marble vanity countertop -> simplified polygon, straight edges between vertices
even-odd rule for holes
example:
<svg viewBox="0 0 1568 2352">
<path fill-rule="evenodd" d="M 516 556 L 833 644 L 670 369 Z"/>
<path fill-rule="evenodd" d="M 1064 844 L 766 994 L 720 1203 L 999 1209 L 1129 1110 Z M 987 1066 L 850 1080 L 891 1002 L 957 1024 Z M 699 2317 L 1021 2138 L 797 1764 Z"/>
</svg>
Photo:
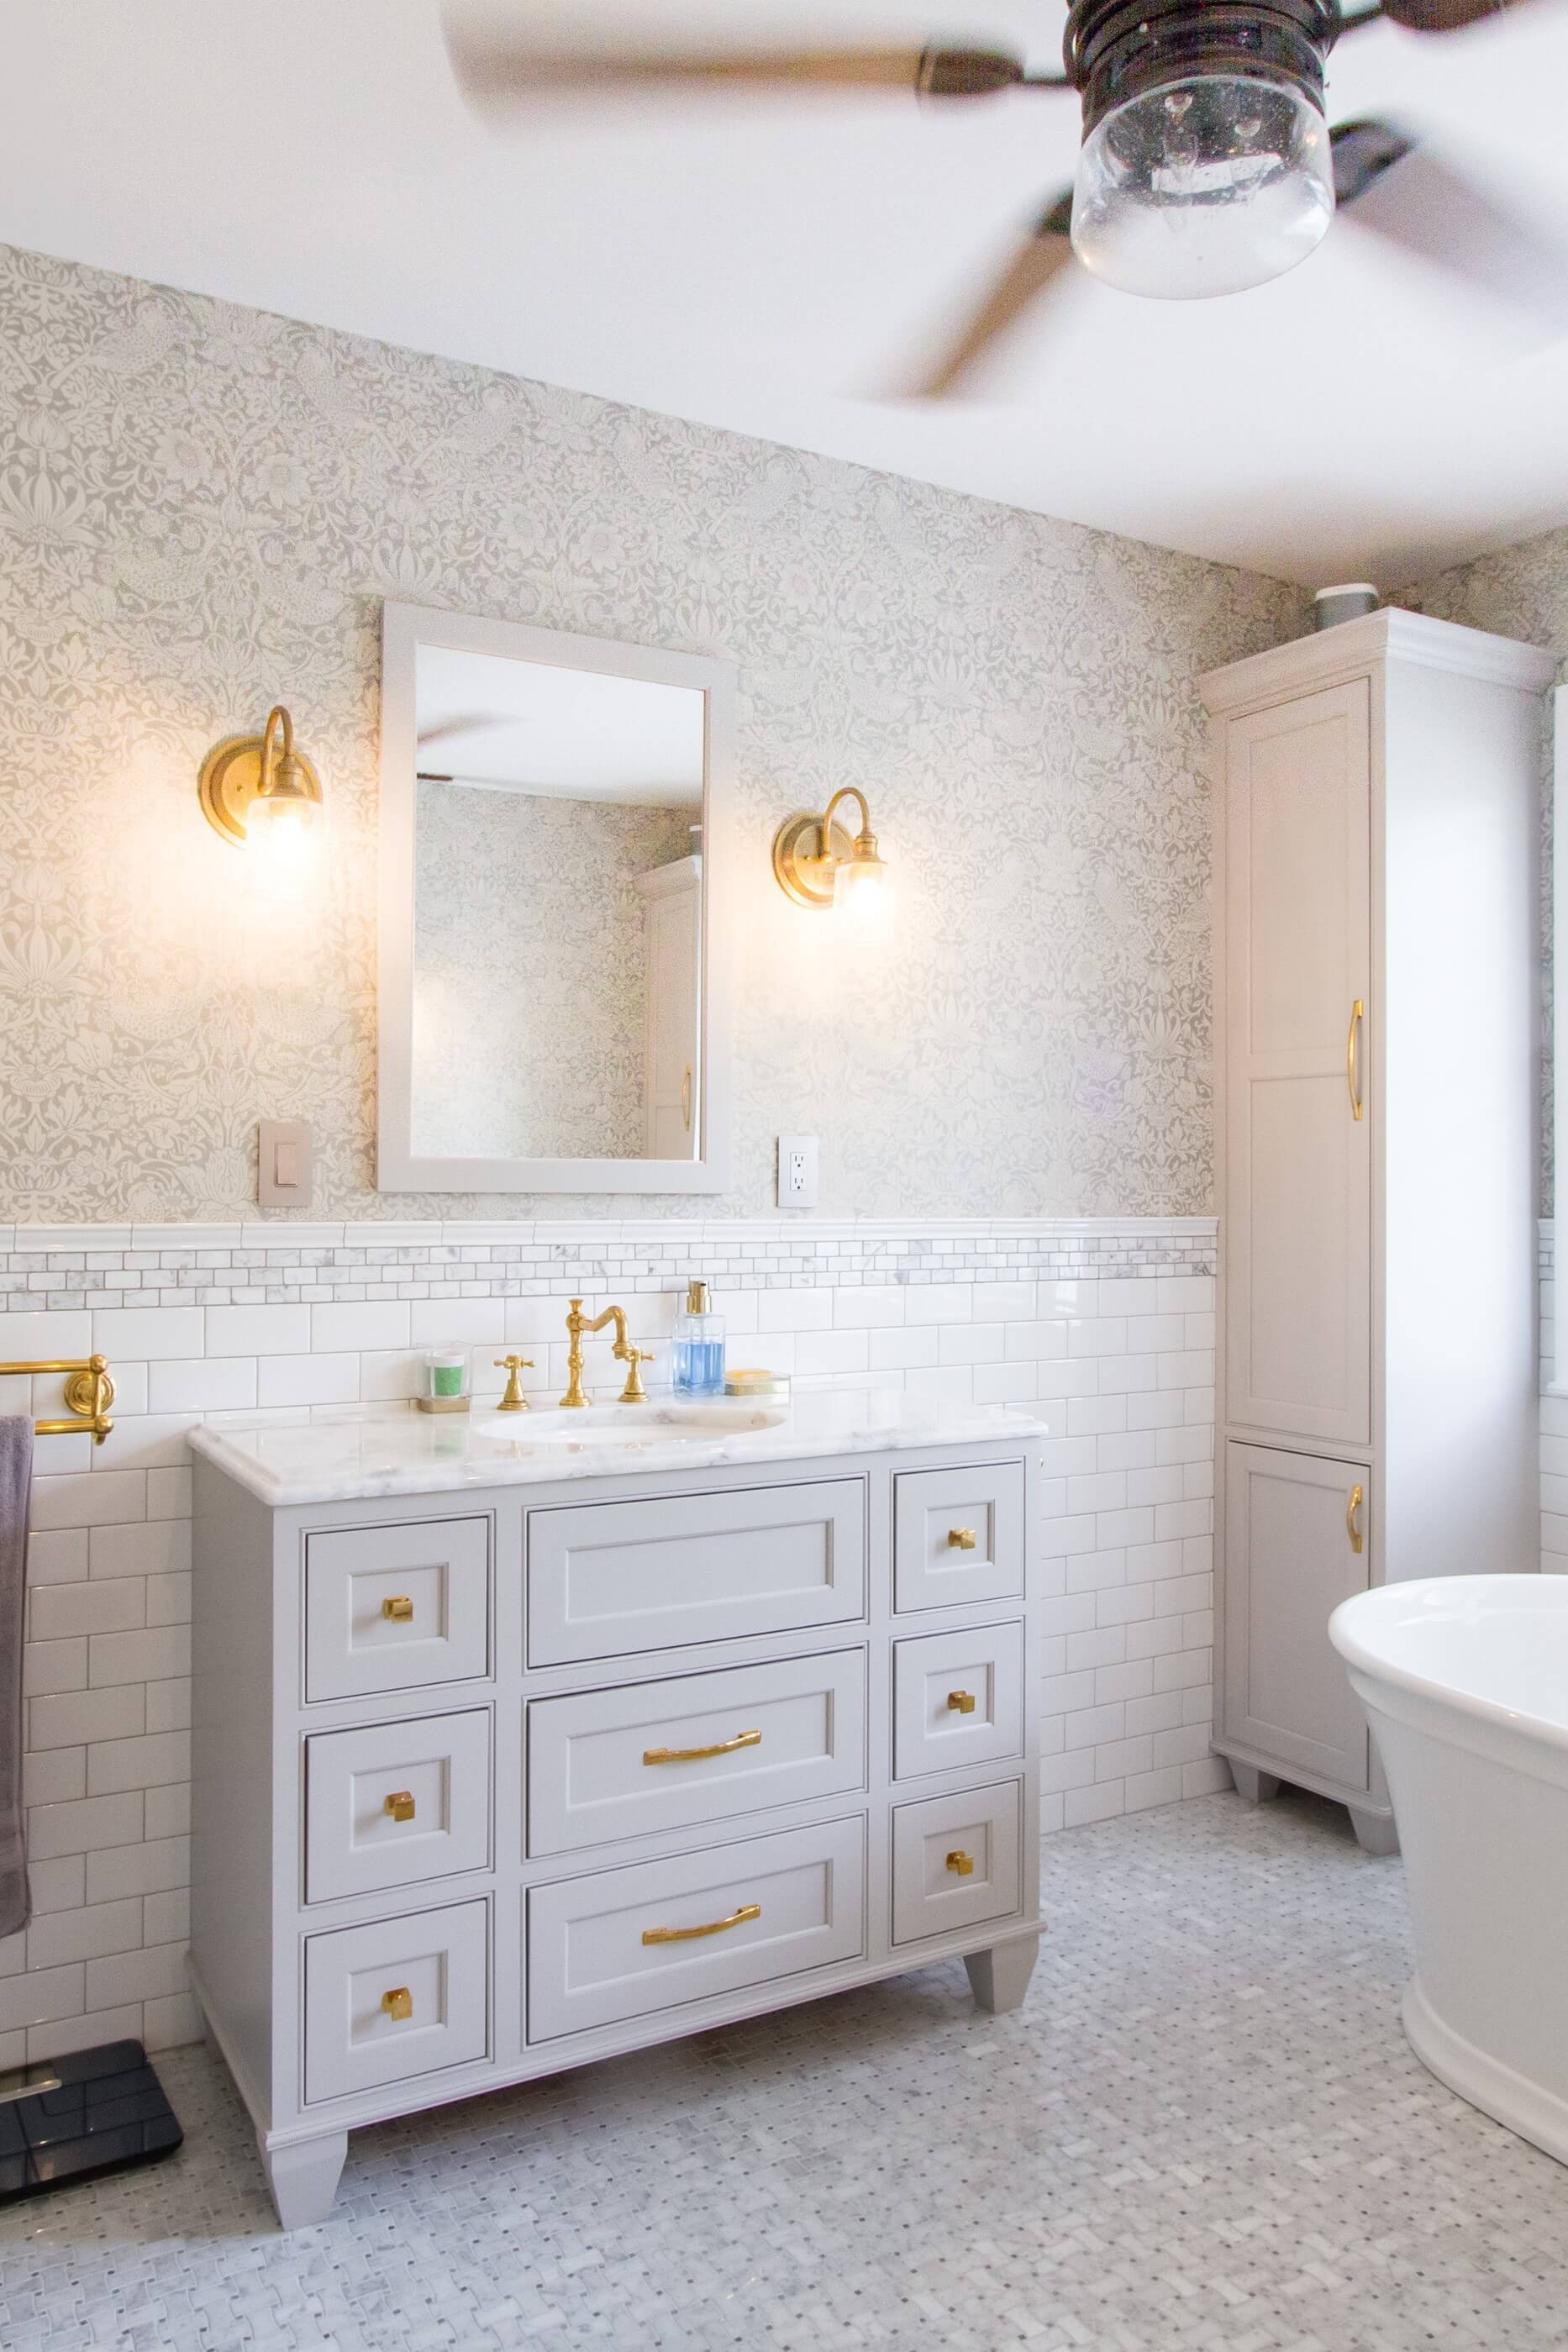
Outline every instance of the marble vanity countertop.
<svg viewBox="0 0 1568 2352">
<path fill-rule="evenodd" d="M 426 1415 L 409 1409 L 324 1417 L 307 1423 L 205 1423 L 190 1431 L 190 1446 L 272 1507 L 526 1484 L 554 1484 L 632 1475 L 708 1470 L 907 1448 L 1019 1444 L 1047 1433 L 1047 1424 L 1026 1409 L 962 1404 L 864 1388 L 814 1391 L 797 1386 L 783 1419 L 773 1425 L 684 1435 L 674 1433 L 668 1398 L 624 1410 L 647 1415 L 646 1433 L 626 1443 L 605 1443 L 584 1428 L 583 1443 L 570 1441 L 558 1412 L 522 1416 L 500 1436 L 485 1433 L 493 1405 L 467 1415 Z M 530 1421 L 539 1430 L 563 1430 L 561 1437 L 531 1436 Z"/>
</svg>

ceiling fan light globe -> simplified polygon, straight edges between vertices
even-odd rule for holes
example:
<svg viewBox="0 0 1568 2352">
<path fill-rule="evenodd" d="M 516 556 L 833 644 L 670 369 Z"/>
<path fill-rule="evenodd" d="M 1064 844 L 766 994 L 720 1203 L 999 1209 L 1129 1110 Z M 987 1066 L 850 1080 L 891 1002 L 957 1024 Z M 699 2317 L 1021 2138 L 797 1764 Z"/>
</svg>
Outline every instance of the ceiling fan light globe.
<svg viewBox="0 0 1568 2352">
<path fill-rule="evenodd" d="M 1290 82 L 1239 74 L 1205 73 L 1173 81 L 1133 97 L 1103 116 L 1081 149 L 1073 197 L 1071 239 L 1079 259 L 1096 276 L 1124 291 L 1158 299 L 1186 299 L 1239 291 L 1286 273 L 1316 248 L 1333 217 L 1334 194 L 1329 132 L 1321 112 L 1303 90 Z"/>
</svg>

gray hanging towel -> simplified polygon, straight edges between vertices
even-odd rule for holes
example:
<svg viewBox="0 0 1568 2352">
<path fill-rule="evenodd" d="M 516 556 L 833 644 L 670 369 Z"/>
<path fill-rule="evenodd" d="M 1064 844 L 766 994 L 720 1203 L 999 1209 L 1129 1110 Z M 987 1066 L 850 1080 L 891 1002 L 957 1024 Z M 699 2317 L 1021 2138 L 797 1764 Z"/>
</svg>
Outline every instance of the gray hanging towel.
<svg viewBox="0 0 1568 2352">
<path fill-rule="evenodd" d="M 0 1938 L 25 1928 L 31 1915 L 22 1794 L 23 1743 L 22 1675 L 27 1528 L 34 1435 L 31 1418 L 0 1416 Z"/>
</svg>

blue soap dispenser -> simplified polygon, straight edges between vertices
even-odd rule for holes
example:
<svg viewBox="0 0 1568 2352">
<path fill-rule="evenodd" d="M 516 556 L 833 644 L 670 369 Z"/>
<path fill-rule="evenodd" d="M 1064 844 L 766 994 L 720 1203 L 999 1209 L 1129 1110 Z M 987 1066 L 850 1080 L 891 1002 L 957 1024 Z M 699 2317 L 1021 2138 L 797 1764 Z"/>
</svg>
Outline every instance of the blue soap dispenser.
<svg viewBox="0 0 1568 2352">
<path fill-rule="evenodd" d="M 692 1279 L 689 1284 L 685 1307 L 677 1315 L 673 1328 L 672 1362 L 672 1388 L 678 1395 L 710 1396 L 723 1393 L 725 1345 L 723 1318 L 710 1310 L 709 1286 L 705 1280 Z"/>
</svg>

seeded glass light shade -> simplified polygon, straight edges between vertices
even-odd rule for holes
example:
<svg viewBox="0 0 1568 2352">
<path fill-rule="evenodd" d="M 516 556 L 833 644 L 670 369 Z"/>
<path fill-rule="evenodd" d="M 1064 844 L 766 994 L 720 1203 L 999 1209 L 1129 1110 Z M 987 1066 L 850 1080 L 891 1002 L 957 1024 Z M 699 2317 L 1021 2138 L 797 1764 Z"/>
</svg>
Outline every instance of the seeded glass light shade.
<svg viewBox="0 0 1568 2352">
<path fill-rule="evenodd" d="M 836 910 L 846 910 L 860 923 L 877 923 L 886 917 L 889 902 L 887 865 L 878 854 L 873 840 L 867 850 L 865 835 L 856 842 L 851 856 L 837 864 L 833 879 L 833 902 Z"/>
<path fill-rule="evenodd" d="M 258 877 L 274 887 L 298 887 L 314 872 L 324 826 L 324 813 L 319 800 L 285 789 L 251 801 L 246 823 L 246 845 L 257 866 Z"/>
<path fill-rule="evenodd" d="M 1334 196 L 1330 141 L 1323 115 L 1306 94 L 1288 80 L 1203 72 L 1131 98 L 1100 119 L 1081 150 L 1073 200 L 1070 237 L 1079 257 L 1094 274 L 1123 290 L 1159 299 L 1191 299 L 1238 291 L 1285 273 L 1314 249 L 1332 219 Z"/>
</svg>

